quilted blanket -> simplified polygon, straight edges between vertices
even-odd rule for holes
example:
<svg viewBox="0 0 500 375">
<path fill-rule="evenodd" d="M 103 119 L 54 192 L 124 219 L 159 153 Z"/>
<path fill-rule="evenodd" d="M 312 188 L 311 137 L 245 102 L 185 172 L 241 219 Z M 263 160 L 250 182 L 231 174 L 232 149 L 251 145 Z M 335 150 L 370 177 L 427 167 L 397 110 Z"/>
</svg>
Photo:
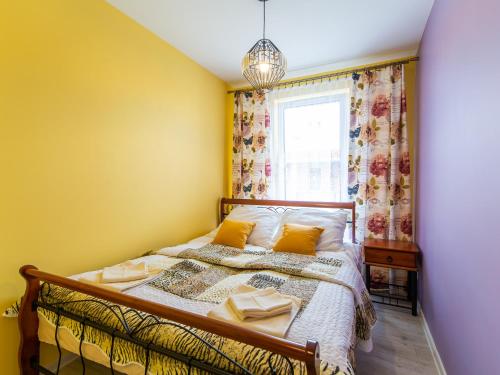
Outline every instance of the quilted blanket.
<svg viewBox="0 0 500 375">
<path fill-rule="evenodd" d="M 302 310 L 312 297 L 318 284 L 318 280 L 330 282 L 342 285 L 350 289 L 354 296 L 356 304 L 356 336 L 364 342 L 370 338 L 371 329 L 377 319 L 363 280 L 359 272 L 340 255 L 328 258 L 282 252 L 276 252 L 265 250 L 242 250 L 220 245 L 208 244 L 198 249 L 189 249 L 178 252 L 175 256 L 186 260 L 175 265 L 153 281 L 151 285 L 182 297 L 220 303 L 236 289 L 239 281 L 258 288 L 274 287 L 282 293 L 294 295 L 303 300 Z M 273 275 L 259 272 L 263 270 L 272 271 L 278 273 Z M 226 282 L 230 276 L 232 281 Z M 238 278 L 233 277 L 237 273 Z"/>
<path fill-rule="evenodd" d="M 294 295 L 302 299 L 303 303 L 301 310 L 305 309 L 317 291 L 320 282 L 324 282 L 342 285 L 351 291 L 355 301 L 355 330 L 357 338 L 364 341 L 369 340 L 371 329 L 377 319 L 361 276 L 355 266 L 340 254 L 331 258 L 326 258 L 285 253 L 275 253 L 263 250 L 242 250 L 216 245 L 206 245 L 201 248 L 176 251 L 163 250 L 155 253 L 167 256 L 169 261 L 163 264 L 163 272 L 145 286 L 163 293 L 167 292 L 187 300 L 214 303 L 220 303 L 240 284 L 247 284 L 259 288 L 273 286 L 282 293 Z M 111 307 L 101 300 L 53 286 L 42 289 L 41 298 L 50 305 L 64 308 L 79 316 L 98 321 L 113 329 L 154 345 L 192 357 L 233 373 L 245 373 L 243 368 L 254 374 L 265 374 L 270 372 L 269 363 L 275 368 L 278 374 L 306 374 L 304 363 L 274 355 L 264 350 L 202 331 L 158 319 L 154 320 L 157 324 L 151 325 L 151 317 L 116 305 Z M 150 374 L 182 373 L 182 364 L 169 357 L 140 349 L 136 345 L 89 326 L 84 327 L 81 323 L 64 317 L 46 309 L 39 309 L 40 318 L 59 331 L 75 338 L 75 342 L 81 341 L 96 346 L 106 357 L 112 357 L 115 365 L 138 364 L 147 368 Z M 354 374 L 353 357 L 346 363 L 340 364 L 322 361 L 321 366 L 322 374 Z"/>
</svg>

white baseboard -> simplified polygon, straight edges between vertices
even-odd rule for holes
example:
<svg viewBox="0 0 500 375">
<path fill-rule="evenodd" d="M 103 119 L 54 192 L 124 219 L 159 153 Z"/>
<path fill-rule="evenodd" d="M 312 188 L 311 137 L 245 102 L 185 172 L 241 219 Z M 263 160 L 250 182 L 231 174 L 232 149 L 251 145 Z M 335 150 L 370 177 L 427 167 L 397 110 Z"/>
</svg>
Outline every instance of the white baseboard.
<svg viewBox="0 0 500 375">
<path fill-rule="evenodd" d="M 437 370 L 439 375 L 447 375 L 446 371 L 436 346 L 432 335 L 424 315 L 422 308 L 419 305 L 419 310 L 422 320 L 422 324 L 425 336 L 433 357 Z"/>
</svg>

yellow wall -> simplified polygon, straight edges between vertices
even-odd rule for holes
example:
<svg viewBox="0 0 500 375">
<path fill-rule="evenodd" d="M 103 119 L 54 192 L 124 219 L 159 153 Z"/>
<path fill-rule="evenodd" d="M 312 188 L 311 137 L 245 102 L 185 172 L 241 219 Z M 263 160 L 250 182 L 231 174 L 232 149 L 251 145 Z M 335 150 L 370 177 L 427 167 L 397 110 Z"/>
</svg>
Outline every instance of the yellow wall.
<svg viewBox="0 0 500 375">
<path fill-rule="evenodd" d="M 0 308 L 4 308 L 23 291 L 23 282 L 16 272 L 21 265 L 30 263 L 50 272 L 67 275 L 109 264 L 140 255 L 145 251 L 184 240 L 207 231 L 217 223 L 217 199 L 223 194 L 226 84 L 102 0 L 0 1 L 0 250 L 2 254 L 0 266 Z M 0 319 L 0 374 L 15 374 L 17 342 L 16 320 Z"/>
<path fill-rule="evenodd" d="M 415 124 L 416 126 L 416 98 L 415 94 L 416 76 L 416 62 L 411 62 L 405 65 L 405 82 L 407 97 L 407 115 L 409 143 L 411 156 L 411 160 L 414 161 L 416 155 L 414 146 L 416 139 Z M 234 94 L 228 92 L 227 96 L 226 115 L 226 154 L 227 152 L 225 170 L 226 168 L 225 179 L 225 186 L 229 197 L 231 194 L 232 189 L 231 156 L 232 143 L 234 100 Z M 316 75 L 322 75 L 334 72 L 324 72 Z M 412 177 L 412 186 L 414 186 L 415 179 Z M 412 171 L 416 170 L 415 165 Z M 413 223 L 417 222 L 414 218 Z M 411 176 L 414 177 L 413 171 Z M 306 77 L 301 77 L 296 79 L 304 78 Z"/>
</svg>

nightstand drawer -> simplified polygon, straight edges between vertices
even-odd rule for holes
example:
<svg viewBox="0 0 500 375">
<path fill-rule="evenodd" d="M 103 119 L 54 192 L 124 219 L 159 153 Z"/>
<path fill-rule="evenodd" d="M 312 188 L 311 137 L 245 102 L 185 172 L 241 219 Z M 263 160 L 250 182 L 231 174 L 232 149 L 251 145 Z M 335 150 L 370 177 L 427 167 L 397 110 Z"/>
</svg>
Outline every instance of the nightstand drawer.
<svg viewBox="0 0 500 375">
<path fill-rule="evenodd" d="M 416 255 L 411 253 L 406 253 L 398 251 L 384 250 L 382 249 L 365 247 L 365 262 L 368 263 L 384 265 L 397 267 L 412 268 L 412 269 L 417 267 L 416 260 Z"/>
</svg>

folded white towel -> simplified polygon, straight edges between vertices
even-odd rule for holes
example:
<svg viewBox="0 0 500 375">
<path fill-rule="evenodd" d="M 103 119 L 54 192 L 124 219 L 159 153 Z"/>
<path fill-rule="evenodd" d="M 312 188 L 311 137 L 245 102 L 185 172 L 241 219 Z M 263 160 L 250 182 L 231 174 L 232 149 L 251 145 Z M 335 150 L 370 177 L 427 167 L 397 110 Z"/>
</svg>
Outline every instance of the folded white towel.
<svg viewBox="0 0 500 375">
<path fill-rule="evenodd" d="M 144 279 L 148 277 L 148 270 L 145 262 L 135 263 L 129 261 L 110 267 L 105 267 L 102 272 L 102 283 L 111 283 L 131 281 Z"/>
<path fill-rule="evenodd" d="M 88 272 L 78 275 L 74 278 L 80 281 L 105 288 L 121 291 L 126 290 L 146 282 L 157 276 L 163 269 L 161 266 L 148 264 L 145 262 L 135 263 L 132 261 L 128 261 L 102 270 Z"/>
<path fill-rule="evenodd" d="M 233 309 L 236 315 L 242 320 L 250 318 L 257 318 L 270 317 L 291 311 L 292 306 L 292 300 L 287 296 L 282 295 L 273 288 L 264 288 L 242 293 L 236 293 L 228 298 L 228 303 Z"/>
<path fill-rule="evenodd" d="M 284 295 L 282 296 L 291 299 L 291 310 L 281 314 L 269 317 L 257 319 L 249 319 L 241 320 L 236 314 L 234 309 L 230 306 L 228 297 L 225 301 L 208 312 L 207 316 L 211 318 L 228 322 L 233 324 L 279 337 L 284 337 L 297 314 L 301 305 L 301 301 L 299 298 L 292 296 Z M 255 291 L 258 289 L 246 285 L 242 285 L 237 288 L 236 293 L 243 293 Z"/>
</svg>

